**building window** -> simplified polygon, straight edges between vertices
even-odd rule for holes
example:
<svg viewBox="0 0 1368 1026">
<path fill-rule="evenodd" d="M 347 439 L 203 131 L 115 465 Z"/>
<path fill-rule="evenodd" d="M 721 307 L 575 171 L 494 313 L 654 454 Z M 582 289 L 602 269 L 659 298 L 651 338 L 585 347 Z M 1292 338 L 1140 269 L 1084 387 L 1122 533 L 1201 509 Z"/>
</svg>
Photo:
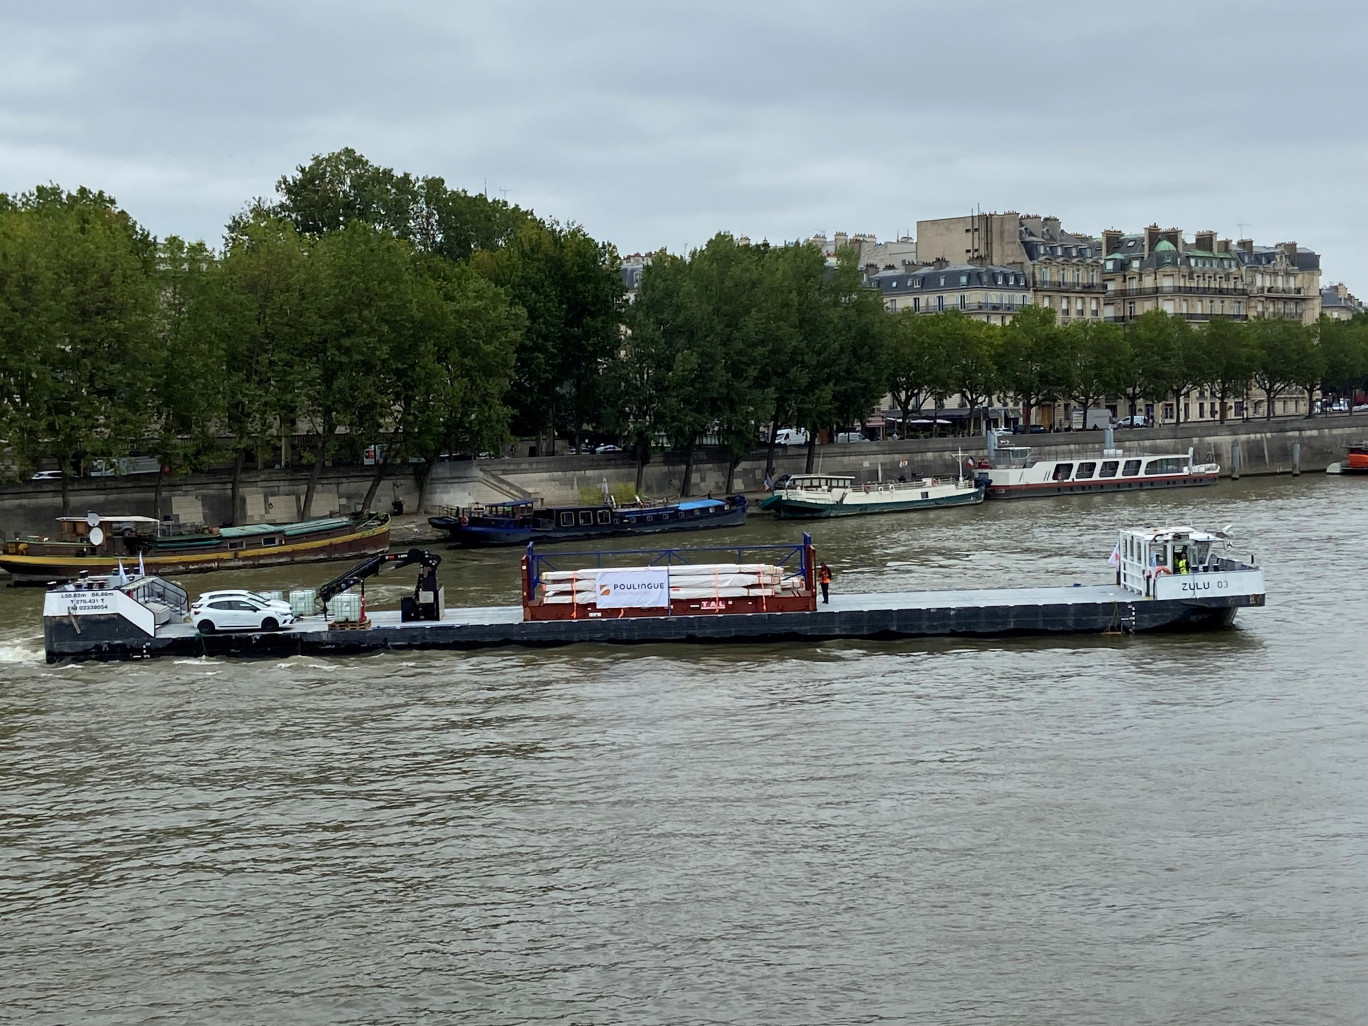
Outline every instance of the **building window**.
<svg viewBox="0 0 1368 1026">
<path fill-rule="evenodd" d="M 944 296 L 939 294 L 936 298 L 937 306 L 937 312 L 940 312 L 944 310 Z"/>
<path fill-rule="evenodd" d="M 965 294 L 961 293 L 958 298 L 958 305 L 961 310 L 966 309 L 967 305 L 967 298 Z"/>
<path fill-rule="evenodd" d="M 920 297 L 914 297 L 913 302 L 913 312 L 920 312 Z"/>
</svg>

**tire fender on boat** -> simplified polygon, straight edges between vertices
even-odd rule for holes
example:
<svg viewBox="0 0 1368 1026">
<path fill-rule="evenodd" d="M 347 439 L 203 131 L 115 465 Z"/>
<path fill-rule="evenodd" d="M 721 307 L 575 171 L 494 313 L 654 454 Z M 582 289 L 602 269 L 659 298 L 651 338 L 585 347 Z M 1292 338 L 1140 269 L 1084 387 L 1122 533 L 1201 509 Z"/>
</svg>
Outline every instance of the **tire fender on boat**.
<svg viewBox="0 0 1368 1026">
<path fill-rule="evenodd" d="M 469 517 L 464 515 L 459 518 L 459 522 L 461 526 L 469 526 Z"/>
</svg>

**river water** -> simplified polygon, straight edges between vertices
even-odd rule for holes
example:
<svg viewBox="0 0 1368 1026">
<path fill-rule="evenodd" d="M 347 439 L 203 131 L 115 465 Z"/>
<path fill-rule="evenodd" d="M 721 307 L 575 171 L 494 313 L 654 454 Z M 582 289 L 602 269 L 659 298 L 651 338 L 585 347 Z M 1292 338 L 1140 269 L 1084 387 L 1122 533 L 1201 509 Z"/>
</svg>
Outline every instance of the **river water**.
<svg viewBox="0 0 1368 1026">
<path fill-rule="evenodd" d="M 812 534 L 844 591 L 1105 581 L 1116 527 L 1150 523 L 1230 524 L 1267 569 L 1268 607 L 1240 612 L 1237 629 L 1213 634 L 1007 641 L 576 649 L 241 662 L 190 660 L 47 667 L 41 660 L 39 591 L 0 589 L 0 980 L 0 1019 L 28 1023 L 697 1023 L 1214 1024 L 1361 1022 L 1368 1006 L 1368 728 L 1364 636 L 1368 621 L 1362 481 L 1307 474 L 1156 495 L 1039 500 L 815 525 Z M 445 554 L 449 603 L 516 602 L 516 552 Z M 336 565 L 186 579 L 191 588 L 316 586 Z M 759 520 L 742 530 L 693 537 L 698 542 L 793 540 L 792 527 Z M 412 587 L 406 570 L 367 590 L 372 606 Z"/>
</svg>

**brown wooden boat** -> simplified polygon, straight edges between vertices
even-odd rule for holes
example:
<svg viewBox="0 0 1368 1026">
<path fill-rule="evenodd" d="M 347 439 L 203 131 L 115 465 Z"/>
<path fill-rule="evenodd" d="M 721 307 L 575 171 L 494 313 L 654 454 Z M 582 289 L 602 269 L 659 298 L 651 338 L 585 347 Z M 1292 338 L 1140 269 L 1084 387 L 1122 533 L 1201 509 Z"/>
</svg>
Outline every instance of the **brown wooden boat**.
<svg viewBox="0 0 1368 1026">
<path fill-rule="evenodd" d="M 159 576 L 296 563 L 349 559 L 386 552 L 389 546 L 390 515 L 370 512 L 344 517 L 332 517 L 282 525 L 257 524 L 187 531 L 143 516 L 101 517 L 93 512 L 83 517 L 59 517 L 59 536 L 54 539 L 33 536 L 6 541 L 0 560 L 0 568 L 10 573 L 13 583 L 42 583 L 78 576 L 83 570 L 95 574 L 108 573 L 122 563 L 130 570 L 138 568 Z"/>
</svg>

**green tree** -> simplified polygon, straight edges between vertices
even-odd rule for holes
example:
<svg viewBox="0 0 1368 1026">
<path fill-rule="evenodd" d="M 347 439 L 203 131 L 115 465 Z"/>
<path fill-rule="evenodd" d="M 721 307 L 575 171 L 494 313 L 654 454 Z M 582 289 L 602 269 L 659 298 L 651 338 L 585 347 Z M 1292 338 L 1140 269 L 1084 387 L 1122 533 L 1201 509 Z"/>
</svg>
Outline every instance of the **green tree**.
<svg viewBox="0 0 1368 1026">
<path fill-rule="evenodd" d="M 1297 387 L 1304 381 L 1318 379 L 1320 367 L 1313 350 L 1310 331 L 1297 321 L 1270 318 L 1248 322 L 1245 326 L 1251 369 L 1250 376 L 1255 386 L 1264 392 L 1267 402 L 1265 418 L 1272 418 L 1275 400 L 1285 392 Z M 1313 397 L 1308 393 L 1308 416 L 1314 409 Z"/>
<path fill-rule="evenodd" d="M 943 352 L 936 346 L 935 317 L 906 309 L 902 312 L 890 315 L 888 391 L 906 418 L 919 414 L 924 404 L 934 395 L 944 396 L 952 390 L 948 380 L 948 363 Z"/>
<path fill-rule="evenodd" d="M 1010 324 L 1002 332 L 999 385 L 1021 404 L 1023 424 L 1030 425 L 1034 407 L 1053 403 L 1069 393 L 1074 372 L 1060 329 L 1055 325 L 1055 313 L 1051 308 L 1029 305 L 1018 312 Z"/>
<path fill-rule="evenodd" d="M 556 431 L 564 428 L 578 445 L 587 421 L 601 405 L 600 379 L 607 361 L 617 356 L 621 350 L 622 288 L 614 247 L 594 240 L 580 227 L 528 222 L 519 227 L 505 247 L 475 254 L 474 268 L 505 291 L 527 312 L 527 326 L 515 359 L 514 385 L 508 397 L 516 429 L 544 437 L 547 452 L 553 451 Z"/>
<path fill-rule="evenodd" d="M 149 419 L 150 383 L 156 302 L 154 240 L 105 194 L 84 189 L 68 194 L 56 186 L 45 186 L 5 201 L 0 218 L 0 332 L 3 360 L 5 415 L 11 442 L 27 465 L 45 455 L 55 456 L 63 470 L 63 506 L 68 506 L 67 479 L 94 457 L 121 457 L 142 440 Z"/>
<path fill-rule="evenodd" d="M 1196 383 L 1204 385 L 1218 404 L 1218 415 L 1221 423 L 1225 424 L 1231 400 L 1235 397 L 1247 395 L 1250 381 L 1257 368 L 1256 352 L 1249 339 L 1249 334 L 1245 325 L 1228 319 L 1213 319 L 1199 332 L 1193 332 L 1194 348 L 1198 355 L 1194 362 Z"/>
<path fill-rule="evenodd" d="M 1086 411 L 1101 405 L 1106 398 L 1124 394 L 1132 378 L 1132 358 L 1127 338 L 1118 325 L 1086 320 L 1075 320 L 1061 330 L 1063 347 L 1073 368 L 1071 388 L 1067 394 L 1071 401 Z M 1130 416 L 1136 415 L 1133 403 Z"/>
</svg>

